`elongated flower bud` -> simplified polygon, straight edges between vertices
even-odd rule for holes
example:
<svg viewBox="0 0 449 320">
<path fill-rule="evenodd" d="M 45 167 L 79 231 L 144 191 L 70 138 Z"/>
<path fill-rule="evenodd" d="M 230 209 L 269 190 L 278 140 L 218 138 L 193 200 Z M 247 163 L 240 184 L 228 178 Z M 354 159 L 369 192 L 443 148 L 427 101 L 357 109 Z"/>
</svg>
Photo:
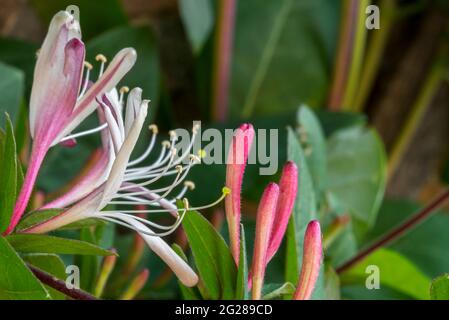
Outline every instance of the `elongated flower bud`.
<svg viewBox="0 0 449 320">
<path fill-rule="evenodd" d="M 225 202 L 226 216 L 228 224 L 230 239 L 231 251 L 236 263 L 238 265 L 240 248 L 240 218 L 241 214 L 240 210 L 241 200 L 241 190 L 243 177 L 246 164 L 252 144 L 254 136 L 254 130 L 251 124 L 243 124 L 237 129 L 230 146 L 227 165 L 226 176 L 226 186 L 231 189 L 231 194 L 226 198 Z"/>
<path fill-rule="evenodd" d="M 271 234 L 269 246 L 267 254 L 267 263 L 271 260 L 279 248 L 285 233 L 290 217 L 292 213 L 296 198 L 298 185 L 298 169 L 294 162 L 289 161 L 284 166 L 279 184 L 280 192 L 278 204 Z"/>
<path fill-rule="evenodd" d="M 253 260 L 252 265 L 252 298 L 256 300 L 260 299 L 262 290 L 266 266 L 267 253 L 269 241 L 279 196 L 279 189 L 278 185 L 274 183 L 270 183 L 266 188 L 262 196 L 257 212 L 256 231 L 255 236 Z"/>
<path fill-rule="evenodd" d="M 142 289 L 146 283 L 148 279 L 149 275 L 149 269 L 145 269 L 137 275 L 132 281 L 128 288 L 127 289 L 123 294 L 120 299 L 123 300 L 133 300 Z"/>
<path fill-rule="evenodd" d="M 96 297 L 101 297 L 102 295 L 107 282 L 114 268 L 116 263 L 117 257 L 116 255 L 112 255 L 104 258 L 103 262 L 102 267 L 99 274 L 94 293 Z M 115 249 L 110 250 L 115 253 L 117 253 Z"/>
<path fill-rule="evenodd" d="M 310 299 L 319 275 L 322 256 L 322 245 L 320 225 L 318 221 L 314 220 L 308 224 L 305 234 L 304 240 L 303 259 L 300 277 L 293 299 L 298 300 L 308 300 Z"/>
</svg>

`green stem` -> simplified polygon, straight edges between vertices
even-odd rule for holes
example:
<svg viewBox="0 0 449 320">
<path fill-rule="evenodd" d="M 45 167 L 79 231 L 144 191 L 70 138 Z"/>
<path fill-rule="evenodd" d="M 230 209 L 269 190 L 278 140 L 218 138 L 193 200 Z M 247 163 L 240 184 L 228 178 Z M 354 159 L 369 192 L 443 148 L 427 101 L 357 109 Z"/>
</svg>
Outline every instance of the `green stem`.
<svg viewBox="0 0 449 320">
<path fill-rule="evenodd" d="M 388 176 L 389 178 L 394 174 L 404 155 L 411 143 L 413 137 L 418 128 L 421 121 L 427 109 L 440 86 L 442 80 L 446 69 L 440 62 L 436 62 L 426 77 L 425 82 L 413 107 L 398 138 L 395 143 L 389 157 L 388 166 Z"/>
<path fill-rule="evenodd" d="M 361 71 L 365 49 L 366 39 L 367 30 L 365 25 L 366 17 L 365 11 L 367 6 L 370 4 L 370 0 L 359 0 L 358 17 L 357 21 L 355 37 L 348 80 L 342 105 L 344 110 L 352 110 L 353 105 L 360 80 Z"/>
<path fill-rule="evenodd" d="M 380 30 L 374 30 L 368 46 L 366 57 L 364 62 L 363 73 L 361 77 L 360 84 L 353 105 L 353 111 L 359 111 L 363 110 L 367 99 L 370 93 L 377 75 L 382 56 L 385 49 L 392 25 L 395 19 L 395 14 L 397 7 L 396 0 L 382 0 L 379 5 L 381 14 L 380 17 Z"/>
</svg>

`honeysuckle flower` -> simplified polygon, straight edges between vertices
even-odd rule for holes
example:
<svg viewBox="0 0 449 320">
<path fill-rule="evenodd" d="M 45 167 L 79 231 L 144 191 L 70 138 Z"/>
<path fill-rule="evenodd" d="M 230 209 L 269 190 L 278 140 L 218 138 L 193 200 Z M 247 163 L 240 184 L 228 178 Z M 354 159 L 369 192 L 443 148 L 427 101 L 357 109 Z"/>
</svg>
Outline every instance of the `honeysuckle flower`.
<svg viewBox="0 0 449 320">
<path fill-rule="evenodd" d="M 102 130 L 101 133 L 102 148 L 95 150 L 89 162 L 85 171 L 80 173 L 75 181 L 69 191 L 39 208 L 41 210 L 55 208 L 64 208 L 82 199 L 106 181 L 111 169 L 115 158 L 115 154 L 113 148 L 112 148 L 108 130 Z M 98 113 L 101 125 L 106 124 L 104 112 L 100 107 Z"/>
<path fill-rule="evenodd" d="M 322 257 L 322 243 L 320 225 L 318 221 L 314 220 L 308 224 L 304 238 L 302 268 L 296 290 L 292 299 L 299 300 L 308 300 L 310 299 L 317 281 L 319 274 Z"/>
<path fill-rule="evenodd" d="M 81 33 L 78 21 L 68 11 L 61 11 L 54 16 L 50 24 L 48 32 L 38 55 L 35 69 L 30 101 L 30 130 L 33 141 L 29 164 L 22 188 L 19 194 L 14 210 L 10 224 L 4 234 L 9 234 L 16 226 L 25 210 L 31 194 L 42 162 L 49 148 L 61 142 L 72 141 L 76 137 L 99 129 L 90 130 L 86 133 L 70 134 L 82 121 L 94 111 L 97 106 L 96 99 L 116 86 L 119 81 L 130 69 L 134 65 L 136 58 L 136 51 L 131 48 L 121 49 L 104 71 L 105 59 L 102 59 L 99 79 L 94 84 L 90 81 L 89 76 L 91 65 L 84 61 L 85 55 L 85 48 L 81 38 Z M 84 66 L 86 70 L 84 82 L 82 78 Z"/>
<path fill-rule="evenodd" d="M 270 236 L 277 208 L 279 195 L 279 189 L 278 185 L 274 183 L 270 183 L 265 189 L 259 204 L 257 212 L 256 229 L 255 233 L 254 250 L 252 266 L 252 299 L 259 300 L 261 296 L 267 260 L 267 251 L 269 244 Z"/>
<path fill-rule="evenodd" d="M 229 149 L 226 173 L 226 186 L 231 189 L 231 193 L 225 200 L 225 209 L 229 232 L 231 251 L 237 266 L 239 261 L 240 245 L 240 224 L 241 214 L 240 210 L 241 200 L 241 190 L 244 172 L 246 164 L 251 148 L 254 136 L 254 127 L 250 124 L 242 124 L 236 131 L 234 135 Z"/>
<path fill-rule="evenodd" d="M 197 283 L 198 277 L 188 265 L 160 238 L 175 231 L 182 221 L 183 217 L 190 208 L 187 199 L 184 199 L 184 209 L 178 209 L 175 204 L 176 199 L 183 197 L 187 190 L 194 187 L 192 182 L 186 181 L 180 193 L 172 199 L 167 198 L 173 189 L 183 182 L 191 167 L 199 162 L 199 158 L 190 153 L 194 143 L 198 128 L 194 127 L 191 141 L 187 149 L 178 158 L 175 146 L 177 135 L 171 132 L 169 141 L 163 142 L 162 150 L 157 160 L 150 165 L 138 166 L 152 151 L 155 139 L 151 140 L 145 152 L 134 160 L 129 159 L 142 129 L 147 112 L 148 100 L 141 100 L 140 89 L 134 89 L 129 93 L 127 102 L 125 119 L 123 121 L 121 99 L 116 99 L 115 95 L 107 93 L 97 100 L 104 112 L 109 134 L 109 142 L 115 154 L 113 164 L 106 181 L 84 198 L 57 216 L 21 231 L 28 233 L 42 233 L 50 231 L 76 221 L 88 218 L 96 218 L 115 223 L 135 230 L 144 240 L 147 244 L 173 271 L 184 285 L 193 286 Z M 172 226 L 163 226 L 140 217 L 138 213 L 151 213 L 153 212 L 169 212 L 177 219 Z M 148 189 L 161 178 L 175 176 L 174 181 L 168 186 L 155 189 Z M 109 204 L 124 206 L 128 205 L 132 206 L 132 210 L 103 210 Z M 223 199 L 228 189 L 224 189 L 222 197 L 212 204 L 190 209 L 199 210 L 214 205 Z M 158 207 L 158 209 L 134 209 L 138 205 Z M 181 165 L 188 158 L 188 164 Z M 162 230 L 156 233 L 153 229 Z"/>
</svg>

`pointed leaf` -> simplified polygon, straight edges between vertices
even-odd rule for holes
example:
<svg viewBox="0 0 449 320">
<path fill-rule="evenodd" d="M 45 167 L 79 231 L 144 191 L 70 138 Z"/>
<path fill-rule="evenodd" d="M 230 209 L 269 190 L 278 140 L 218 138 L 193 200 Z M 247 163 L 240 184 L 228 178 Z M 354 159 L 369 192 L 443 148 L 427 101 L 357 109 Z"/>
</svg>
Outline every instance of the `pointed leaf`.
<svg viewBox="0 0 449 320">
<path fill-rule="evenodd" d="M 96 255 L 103 256 L 114 255 L 114 253 L 97 246 L 88 242 L 51 236 L 36 234 L 14 234 L 7 237 L 8 242 L 18 251 L 24 253 L 45 253 L 68 254 L 91 255 Z"/>
<path fill-rule="evenodd" d="M 229 249 L 223 238 L 214 228 L 209 221 L 196 211 L 188 211 L 182 223 L 188 239 L 200 277 L 211 299 L 233 299 L 235 295 L 236 274 L 237 274 L 236 266 Z"/>
<path fill-rule="evenodd" d="M 16 148 L 13 127 L 9 117 L 6 113 L 6 128 L 4 138 L 2 143 L 3 149 L 0 153 L 0 179 L 1 183 L 0 192 L 0 234 L 4 232 L 8 226 L 11 218 L 15 203 L 17 188 L 17 165 L 18 163 L 16 155 Z"/>
<path fill-rule="evenodd" d="M 39 300 L 47 300 L 51 298 L 50 296 L 43 286 L 34 276 L 19 256 L 4 238 L 0 236 L 0 300 L 30 300 L 34 299 Z"/>
<path fill-rule="evenodd" d="M 449 300 L 449 274 L 445 274 L 438 277 L 432 281 L 430 291 L 430 298 L 433 300 Z"/>
</svg>

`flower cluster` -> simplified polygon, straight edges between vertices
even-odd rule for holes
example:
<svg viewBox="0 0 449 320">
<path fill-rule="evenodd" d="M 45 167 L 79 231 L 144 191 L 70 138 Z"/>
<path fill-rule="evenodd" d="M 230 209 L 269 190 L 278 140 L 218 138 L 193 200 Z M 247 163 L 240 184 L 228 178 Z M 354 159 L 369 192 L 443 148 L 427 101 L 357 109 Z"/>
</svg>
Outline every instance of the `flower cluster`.
<svg viewBox="0 0 449 320">
<path fill-rule="evenodd" d="M 249 280 L 249 286 L 252 286 L 252 299 L 260 299 L 265 275 L 266 266 L 278 250 L 286 231 L 289 220 L 293 210 L 297 193 L 298 179 L 298 168 L 294 163 L 289 161 L 284 165 L 279 184 L 271 183 L 267 185 L 260 200 L 257 212 L 256 227 L 252 265 Z M 240 197 L 245 167 L 251 148 L 254 135 L 253 125 L 243 123 L 234 135 L 229 151 L 226 178 L 226 184 L 232 191 L 225 201 L 232 254 L 237 265 L 239 264 L 240 248 L 240 224 L 241 214 L 240 210 L 241 202 Z M 304 237 L 303 263 L 296 291 L 293 298 L 303 300 L 310 299 L 312 293 L 318 278 L 322 256 L 321 232 L 319 222 L 314 220 L 309 222 Z"/>
</svg>

